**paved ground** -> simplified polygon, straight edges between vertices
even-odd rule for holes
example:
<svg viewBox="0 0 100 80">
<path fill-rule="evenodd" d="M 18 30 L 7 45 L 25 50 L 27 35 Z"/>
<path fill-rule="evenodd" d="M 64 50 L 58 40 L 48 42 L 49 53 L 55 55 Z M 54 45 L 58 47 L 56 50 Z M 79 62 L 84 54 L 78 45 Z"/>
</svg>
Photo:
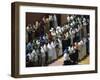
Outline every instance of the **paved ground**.
<svg viewBox="0 0 100 80">
<path fill-rule="evenodd" d="M 61 58 L 54 62 L 48 65 L 51 66 L 56 66 L 63 65 L 63 57 L 61 57 Z"/>
<path fill-rule="evenodd" d="M 89 64 L 89 56 L 87 57 L 83 60 L 78 63 L 82 64 Z"/>
<path fill-rule="evenodd" d="M 61 57 L 61 58 L 54 62 L 48 65 L 51 66 L 56 66 L 63 65 L 63 57 Z M 81 64 L 89 64 L 89 56 L 87 57 L 78 63 Z"/>
</svg>

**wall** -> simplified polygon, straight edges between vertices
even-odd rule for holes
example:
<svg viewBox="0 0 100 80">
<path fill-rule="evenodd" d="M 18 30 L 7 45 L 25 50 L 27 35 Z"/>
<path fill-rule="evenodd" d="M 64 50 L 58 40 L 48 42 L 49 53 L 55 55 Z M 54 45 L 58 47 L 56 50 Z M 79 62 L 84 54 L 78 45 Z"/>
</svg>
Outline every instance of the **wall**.
<svg viewBox="0 0 100 80">
<path fill-rule="evenodd" d="M 26 13 L 26 27 L 29 23 L 30 24 L 32 25 L 34 22 L 34 25 L 36 21 L 39 21 L 40 22 L 44 16 L 47 18 L 48 18 L 49 13 Z M 58 22 L 57 20 L 59 26 L 60 24 L 61 26 L 61 14 L 56 14 L 57 18 Z M 53 15 L 52 13 L 51 15 Z M 65 20 L 65 19 L 64 18 L 64 20 Z"/>
<path fill-rule="evenodd" d="M 61 25 L 65 24 L 67 21 L 67 16 L 68 15 L 64 14 L 62 15 L 61 16 Z"/>
<path fill-rule="evenodd" d="M 98 69 L 99 73 L 95 74 L 88 74 L 72 75 L 56 76 L 50 77 L 46 77 L 30 78 L 26 78 L 16 79 L 11 77 L 10 74 L 11 74 L 10 72 L 11 68 L 10 70 L 11 66 L 11 2 L 16 1 L 22 1 L 35 2 L 48 3 L 63 4 L 70 4 L 85 5 L 91 6 L 95 5 L 93 6 L 98 6 L 99 12 L 98 10 L 98 15 L 100 14 L 100 0 L 1 0 L 0 5 L 0 11 L 1 9 L 0 14 L 0 80 L 100 80 L 100 58 L 98 58 L 98 61 L 99 65 L 98 63 L 99 71 Z M 100 47 L 100 35 L 98 38 L 99 43 L 98 41 L 98 47 Z M 98 34 L 100 34 L 100 27 L 98 27 Z M 98 20 L 99 22 L 100 20 L 100 16 L 98 16 Z M 98 53 L 100 53 L 100 49 L 99 48 Z M 100 23 L 98 23 L 98 26 L 100 26 Z M 98 54 L 98 57 L 100 57 L 100 54 Z"/>
</svg>

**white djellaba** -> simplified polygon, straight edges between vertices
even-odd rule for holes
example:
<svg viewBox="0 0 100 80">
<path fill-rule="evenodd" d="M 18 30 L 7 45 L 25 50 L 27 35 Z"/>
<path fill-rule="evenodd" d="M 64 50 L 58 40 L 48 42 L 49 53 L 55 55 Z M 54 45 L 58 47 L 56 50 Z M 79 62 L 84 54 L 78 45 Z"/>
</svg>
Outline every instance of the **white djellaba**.
<svg viewBox="0 0 100 80">
<path fill-rule="evenodd" d="M 51 44 L 52 50 L 53 55 L 52 53 L 52 60 L 58 59 L 57 58 L 57 56 L 55 46 L 56 46 L 54 42 L 52 40 Z"/>
<path fill-rule="evenodd" d="M 64 27 L 61 27 L 61 31 L 64 32 Z"/>
<path fill-rule="evenodd" d="M 61 26 L 59 29 L 59 33 L 62 34 Z"/>
<path fill-rule="evenodd" d="M 79 55 L 79 60 L 81 60 L 86 54 L 86 48 L 82 39 L 78 44 L 79 48 L 79 52 L 80 50 Z"/>
<path fill-rule="evenodd" d="M 48 54 L 48 62 L 52 61 L 52 55 L 53 53 L 52 48 L 50 43 L 47 44 Z"/>
<path fill-rule="evenodd" d="M 48 50 L 46 44 L 44 44 L 43 48 L 46 53 Z"/>
<path fill-rule="evenodd" d="M 70 28 L 69 33 L 70 33 L 71 43 L 72 45 L 73 43 L 73 37 L 74 37 L 72 33 L 72 28 Z"/>
<path fill-rule="evenodd" d="M 70 18 L 71 17 L 67 16 L 67 21 L 70 22 Z"/>
<path fill-rule="evenodd" d="M 66 30 L 67 29 L 71 27 L 69 25 L 65 25 Z"/>
<path fill-rule="evenodd" d="M 29 26 L 27 26 L 26 29 L 26 41 L 28 44 L 28 33 L 30 29 L 29 30 Z"/>
<path fill-rule="evenodd" d="M 74 19 L 74 15 L 73 14 L 70 18 L 70 20 L 73 20 Z"/>
<path fill-rule="evenodd" d="M 53 37 L 54 40 L 56 37 L 56 31 L 55 33 L 54 28 L 51 28 L 50 30 L 51 34 Z"/>
<path fill-rule="evenodd" d="M 69 60 L 70 60 L 69 54 L 68 53 L 64 53 L 63 58 L 64 61 Z"/>
<path fill-rule="evenodd" d="M 58 26 L 57 25 L 56 32 L 58 38 L 60 35 L 59 31 L 60 27 Z"/>
<path fill-rule="evenodd" d="M 26 28 L 26 29 L 28 33 L 30 29 L 28 25 Z"/>
<path fill-rule="evenodd" d="M 54 24 L 55 29 L 58 25 L 57 21 L 57 17 L 54 13 L 53 17 L 54 23 Z"/>
<path fill-rule="evenodd" d="M 32 61 L 37 62 L 38 58 L 38 56 L 34 48 L 31 54 L 32 60 Z"/>
<path fill-rule="evenodd" d="M 45 64 L 45 52 L 43 48 L 43 46 L 41 46 L 41 51 L 40 49 L 42 56 L 41 54 L 42 60 L 42 66 L 46 65 Z"/>
<path fill-rule="evenodd" d="M 30 53 L 27 54 L 27 55 L 29 59 L 29 61 L 32 61 L 32 58 Z"/>
<path fill-rule="evenodd" d="M 58 37 L 59 47 L 59 51 L 58 56 L 61 56 L 63 54 L 62 49 L 62 42 Z"/>
<path fill-rule="evenodd" d="M 83 57 L 86 56 L 87 52 L 86 54 L 86 38 L 83 38 L 83 44 L 82 51 Z"/>
<path fill-rule="evenodd" d="M 62 32 L 62 30 L 60 26 L 57 26 L 56 31 L 57 38 L 58 36 L 60 39 Z"/>
</svg>

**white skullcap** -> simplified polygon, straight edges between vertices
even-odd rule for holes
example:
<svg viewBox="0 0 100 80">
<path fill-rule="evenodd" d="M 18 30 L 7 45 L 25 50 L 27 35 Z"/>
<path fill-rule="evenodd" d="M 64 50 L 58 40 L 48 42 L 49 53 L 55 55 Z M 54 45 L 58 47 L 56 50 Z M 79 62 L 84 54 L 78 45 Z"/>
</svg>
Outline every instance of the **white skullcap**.
<svg viewBox="0 0 100 80">
<path fill-rule="evenodd" d="M 41 43 L 37 40 L 36 39 L 36 44 L 40 44 Z"/>
<path fill-rule="evenodd" d="M 70 21 L 70 17 L 68 16 L 67 15 L 67 20 Z"/>
<path fill-rule="evenodd" d="M 26 29 L 29 30 L 29 26 L 27 26 Z"/>
<path fill-rule="evenodd" d="M 73 20 L 73 16 L 71 16 L 70 19 Z"/>
<path fill-rule="evenodd" d="M 81 44 L 79 41 L 78 43 L 79 47 Z"/>
<path fill-rule="evenodd" d="M 73 23 L 69 24 L 72 26 L 73 26 Z"/>
<path fill-rule="evenodd" d="M 80 44 L 81 45 L 83 45 L 83 41 L 81 39 Z"/>
</svg>

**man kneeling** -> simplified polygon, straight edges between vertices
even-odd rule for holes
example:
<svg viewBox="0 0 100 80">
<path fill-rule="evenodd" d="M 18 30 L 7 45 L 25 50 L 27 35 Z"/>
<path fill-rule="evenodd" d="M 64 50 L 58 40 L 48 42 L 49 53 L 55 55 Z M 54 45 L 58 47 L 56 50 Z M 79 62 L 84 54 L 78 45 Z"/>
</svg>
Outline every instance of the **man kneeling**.
<svg viewBox="0 0 100 80">
<path fill-rule="evenodd" d="M 64 60 L 64 64 L 62 65 L 72 65 L 72 62 L 69 56 L 69 54 L 67 50 L 64 51 L 64 57 L 63 55 Z"/>
</svg>

